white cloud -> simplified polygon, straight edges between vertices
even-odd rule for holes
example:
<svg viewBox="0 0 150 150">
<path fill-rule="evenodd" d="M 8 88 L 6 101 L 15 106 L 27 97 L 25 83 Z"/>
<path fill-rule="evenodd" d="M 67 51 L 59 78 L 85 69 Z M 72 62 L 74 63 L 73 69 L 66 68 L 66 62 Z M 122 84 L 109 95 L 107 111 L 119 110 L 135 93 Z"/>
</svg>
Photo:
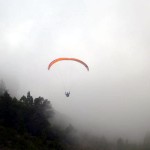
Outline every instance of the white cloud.
<svg viewBox="0 0 150 150">
<path fill-rule="evenodd" d="M 94 0 L 74 1 L 64 0 L 57 1 L 39 0 L 35 2 L 34 0 L 26 1 L 12 1 L 8 0 L 0 4 L 1 18 L 0 41 L 1 47 L 0 51 L 2 54 L 0 57 L 1 75 L 10 74 L 17 80 L 19 86 L 18 95 L 21 95 L 30 90 L 34 97 L 39 95 L 47 97 L 54 97 L 53 103 L 55 107 L 64 113 L 69 114 L 75 120 L 81 121 L 85 119 L 85 124 L 92 121 L 94 127 L 99 130 L 99 126 L 107 127 L 107 130 L 117 130 L 120 124 L 117 122 L 125 120 L 122 125 L 127 121 L 133 123 L 133 125 L 127 124 L 130 133 L 136 134 L 136 132 L 142 133 L 149 128 L 144 128 L 148 123 L 147 118 L 148 111 L 149 87 L 150 89 L 149 78 L 150 71 L 149 50 L 150 46 L 149 42 L 150 28 L 149 9 L 150 1 L 131 0 L 123 1 L 112 0 L 102 1 Z M 87 75 L 83 75 L 74 86 L 68 103 L 65 98 L 63 89 L 57 89 L 58 85 L 52 80 L 47 68 L 49 62 L 54 59 L 61 56 L 76 57 L 82 59 L 89 65 L 90 71 Z M 136 114 L 141 116 L 134 121 L 132 120 Z M 89 115 L 90 117 L 87 123 L 85 118 Z M 113 113 L 114 120 L 111 119 L 111 113 Z M 121 129 L 123 133 L 127 130 L 124 128 Z M 82 110 L 85 105 L 88 109 Z M 122 120 L 121 113 L 124 117 Z M 97 116 L 98 112 L 100 117 Z M 77 111 L 79 113 L 73 113 Z"/>
</svg>

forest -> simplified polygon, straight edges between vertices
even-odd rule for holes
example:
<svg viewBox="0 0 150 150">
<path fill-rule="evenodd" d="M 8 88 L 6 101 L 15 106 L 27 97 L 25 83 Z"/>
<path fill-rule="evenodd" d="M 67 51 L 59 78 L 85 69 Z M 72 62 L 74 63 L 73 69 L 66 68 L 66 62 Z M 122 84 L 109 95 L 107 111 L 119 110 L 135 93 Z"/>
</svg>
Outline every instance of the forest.
<svg viewBox="0 0 150 150">
<path fill-rule="evenodd" d="M 26 96 L 23 95 L 19 100 L 15 97 L 11 97 L 7 91 L 1 87 L 0 90 L 0 149 L 3 150 L 21 150 L 19 149 L 26 150 L 150 150 L 150 135 L 148 132 L 142 142 L 138 143 L 134 143 L 129 141 L 128 139 L 124 139 L 120 137 L 116 140 L 109 140 L 104 136 L 96 136 L 85 133 L 78 132 L 73 126 L 74 125 L 69 124 L 65 127 L 61 127 L 61 125 L 53 123 L 53 119 L 55 115 L 55 111 L 50 101 L 40 96 L 34 100 L 29 91 Z"/>
</svg>

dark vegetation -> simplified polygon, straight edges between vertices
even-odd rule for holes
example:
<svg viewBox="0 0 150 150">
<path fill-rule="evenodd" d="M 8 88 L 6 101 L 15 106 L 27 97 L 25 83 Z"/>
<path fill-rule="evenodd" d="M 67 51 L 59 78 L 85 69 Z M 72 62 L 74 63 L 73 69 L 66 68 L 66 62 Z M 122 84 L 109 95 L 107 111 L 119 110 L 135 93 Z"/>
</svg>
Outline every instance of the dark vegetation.
<svg viewBox="0 0 150 150">
<path fill-rule="evenodd" d="M 68 126 L 62 128 L 58 125 L 54 125 L 51 121 L 55 113 L 50 102 L 42 97 L 40 97 L 33 99 L 33 98 L 28 91 L 27 96 L 22 96 L 19 100 L 14 97 L 12 98 L 7 91 L 0 87 L 0 149 L 3 150 L 21 150 L 19 149 L 26 150 L 150 150 L 150 134 L 146 135 L 143 143 L 139 144 L 134 144 L 120 138 L 116 142 L 108 141 L 105 137 L 101 137 L 91 136 L 87 134 L 79 133 L 74 129 L 72 125 L 69 124 Z"/>
</svg>

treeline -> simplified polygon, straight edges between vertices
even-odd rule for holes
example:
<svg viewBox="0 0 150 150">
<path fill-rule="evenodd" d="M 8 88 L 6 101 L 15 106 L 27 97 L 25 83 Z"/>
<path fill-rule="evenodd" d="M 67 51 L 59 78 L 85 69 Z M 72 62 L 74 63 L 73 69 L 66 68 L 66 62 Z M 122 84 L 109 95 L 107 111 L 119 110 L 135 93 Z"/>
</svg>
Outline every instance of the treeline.
<svg viewBox="0 0 150 150">
<path fill-rule="evenodd" d="M 53 117 L 54 113 L 54 111 L 51 105 L 50 101 L 47 100 L 42 97 L 40 97 L 33 99 L 33 98 L 28 91 L 27 96 L 22 96 L 20 100 L 11 97 L 8 93 L 9 92 L 4 92 L 0 97 L 0 149 L 16 149 L 20 150 L 21 149 L 28 150 L 26 149 L 39 150 L 45 150 L 49 149 L 56 150 L 67 149 L 67 147 L 71 146 L 67 139 L 66 133 L 67 133 L 69 126 L 66 129 L 62 130 L 51 124 L 49 120 Z"/>
<path fill-rule="evenodd" d="M 127 140 L 124 140 L 120 138 L 115 142 L 110 142 L 104 137 L 95 137 L 87 134 L 79 133 L 74 129 L 72 125 L 68 125 L 68 126 L 64 128 L 60 128 L 59 125 L 55 125 L 50 121 L 54 116 L 55 112 L 49 100 L 42 98 L 44 97 L 40 97 L 33 99 L 33 98 L 28 91 L 27 96 L 23 96 L 18 100 L 16 97 L 12 98 L 7 91 L 2 91 L 0 97 L 0 149 L 3 150 L 34 150 L 150 150 L 150 135 L 148 134 L 145 138 L 143 144 L 135 144 L 131 143 Z"/>
</svg>

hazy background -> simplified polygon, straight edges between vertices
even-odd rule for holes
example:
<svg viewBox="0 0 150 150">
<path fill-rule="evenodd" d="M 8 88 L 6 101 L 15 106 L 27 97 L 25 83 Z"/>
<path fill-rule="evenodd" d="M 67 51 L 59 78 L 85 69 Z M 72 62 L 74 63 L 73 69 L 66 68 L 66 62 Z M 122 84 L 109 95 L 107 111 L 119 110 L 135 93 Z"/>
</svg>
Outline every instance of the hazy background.
<svg viewBox="0 0 150 150">
<path fill-rule="evenodd" d="M 120 136 L 137 140 L 141 139 L 150 128 L 150 35 L 150 1 L 134 0 L 128 0 L 124 1 L 116 0 L 78 0 L 74 1 L 68 0 L 25 0 L 27 1 L 19 0 L 0 0 L 0 78 L 4 81 L 9 92 L 13 95 L 19 97 L 30 91 L 33 97 L 43 96 L 51 101 L 54 108 L 69 118 L 75 127 L 79 127 L 92 133 L 99 133 L 110 137 Z M 48 64 L 57 57 L 75 57 L 84 61 L 89 65 L 90 71 L 88 72 L 80 65 L 69 63 L 74 66 L 72 84 L 70 97 L 66 98 L 64 94 L 65 91 L 60 80 L 60 83 L 55 73 L 57 66 L 50 71 L 47 70 Z M 68 65 L 62 72 L 66 72 Z"/>
</svg>

